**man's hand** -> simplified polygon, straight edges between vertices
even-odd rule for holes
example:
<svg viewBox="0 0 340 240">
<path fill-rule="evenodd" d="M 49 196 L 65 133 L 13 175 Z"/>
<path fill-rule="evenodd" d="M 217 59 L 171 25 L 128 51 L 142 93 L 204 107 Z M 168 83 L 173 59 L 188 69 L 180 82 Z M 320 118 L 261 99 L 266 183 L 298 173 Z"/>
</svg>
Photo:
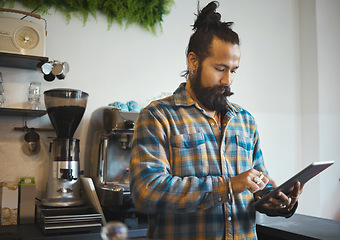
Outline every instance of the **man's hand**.
<svg viewBox="0 0 340 240">
<path fill-rule="evenodd" d="M 265 188 L 265 186 L 269 183 L 276 187 L 276 185 L 274 181 L 267 175 L 261 172 L 254 169 L 251 169 L 238 175 L 234 177 L 230 178 L 231 183 L 233 192 L 235 195 L 240 193 L 246 190 L 248 190 L 252 193 L 254 193 Z"/>
<path fill-rule="evenodd" d="M 298 181 L 294 186 L 292 190 L 288 195 L 289 196 L 286 195 L 282 192 L 278 192 L 277 196 L 274 198 L 269 198 L 267 202 L 261 205 L 264 208 L 270 210 L 277 210 L 281 212 L 287 212 L 293 209 L 300 196 L 302 192 L 303 188 L 304 185 L 301 185 Z M 257 200 L 258 199 L 262 198 L 259 196 L 257 196 Z"/>
</svg>

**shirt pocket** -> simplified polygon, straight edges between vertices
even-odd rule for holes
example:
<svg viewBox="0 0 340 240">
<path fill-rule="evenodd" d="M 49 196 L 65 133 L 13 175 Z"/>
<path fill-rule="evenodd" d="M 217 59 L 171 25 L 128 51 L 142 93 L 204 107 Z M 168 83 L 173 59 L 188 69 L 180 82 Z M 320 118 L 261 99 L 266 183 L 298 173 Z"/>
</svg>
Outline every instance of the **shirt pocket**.
<svg viewBox="0 0 340 240">
<path fill-rule="evenodd" d="M 237 157 L 236 155 L 237 161 L 237 174 L 239 174 L 248 170 L 252 168 L 253 157 L 253 142 L 251 138 L 246 137 L 238 135 L 236 135 L 237 151 Z"/>
<path fill-rule="evenodd" d="M 206 141 L 204 135 L 201 133 L 194 133 L 192 134 L 184 134 L 173 136 L 170 139 L 172 151 L 171 168 L 173 176 L 174 175 L 182 177 L 191 176 L 195 176 L 200 177 L 207 176 L 209 169 L 207 153 L 206 146 Z"/>
</svg>

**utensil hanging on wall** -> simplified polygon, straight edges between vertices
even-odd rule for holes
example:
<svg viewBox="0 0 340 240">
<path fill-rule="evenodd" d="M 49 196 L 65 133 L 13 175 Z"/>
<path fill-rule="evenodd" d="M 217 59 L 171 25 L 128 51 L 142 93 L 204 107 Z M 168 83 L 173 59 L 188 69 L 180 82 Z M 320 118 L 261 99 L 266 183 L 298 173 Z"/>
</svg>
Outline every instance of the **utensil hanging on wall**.
<svg viewBox="0 0 340 240">
<path fill-rule="evenodd" d="M 28 147 L 28 149 L 31 154 L 35 154 L 39 152 L 40 148 L 40 137 L 38 133 L 34 131 L 34 128 L 31 128 L 25 135 L 24 137 L 26 144 Z"/>
<path fill-rule="evenodd" d="M 61 62 L 57 60 L 53 60 L 55 61 L 51 61 L 43 63 L 38 65 L 37 70 L 43 73 L 44 75 L 44 79 L 47 81 L 54 81 L 56 76 L 59 80 L 61 80 L 65 79 L 66 75 L 69 71 L 69 64 L 66 62 Z"/>
<path fill-rule="evenodd" d="M 17 131 L 21 131 L 26 132 L 24 136 L 24 140 L 22 146 L 23 152 L 28 155 L 32 155 L 37 154 L 40 150 L 40 135 L 36 132 L 41 131 L 48 132 L 52 132 L 56 131 L 54 129 L 44 128 L 29 128 L 27 127 L 27 123 L 25 120 L 25 125 L 22 127 L 14 127 L 14 130 Z"/>
<path fill-rule="evenodd" d="M 52 62 L 48 62 L 44 63 L 41 67 L 41 71 L 44 75 L 44 79 L 47 81 L 52 81 L 56 78 L 55 77 L 52 73 L 52 69 L 53 67 Z"/>
<path fill-rule="evenodd" d="M 69 66 L 67 62 L 63 62 L 63 63 L 57 61 L 56 60 L 53 64 L 52 72 L 54 76 L 55 75 L 59 80 L 65 79 L 66 75 L 66 74 L 69 70 Z"/>
</svg>

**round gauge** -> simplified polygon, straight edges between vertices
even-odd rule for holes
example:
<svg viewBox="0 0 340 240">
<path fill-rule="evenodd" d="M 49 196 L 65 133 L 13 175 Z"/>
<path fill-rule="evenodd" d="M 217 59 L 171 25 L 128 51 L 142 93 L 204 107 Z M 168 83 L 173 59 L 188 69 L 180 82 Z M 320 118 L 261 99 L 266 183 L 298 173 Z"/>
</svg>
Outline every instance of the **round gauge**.
<svg viewBox="0 0 340 240">
<path fill-rule="evenodd" d="M 24 49 L 32 49 L 36 47 L 39 42 L 39 36 L 37 32 L 37 31 L 30 27 L 26 26 L 25 26 L 16 30 L 15 34 L 14 35 L 14 39 L 15 43 L 19 48 Z"/>
</svg>

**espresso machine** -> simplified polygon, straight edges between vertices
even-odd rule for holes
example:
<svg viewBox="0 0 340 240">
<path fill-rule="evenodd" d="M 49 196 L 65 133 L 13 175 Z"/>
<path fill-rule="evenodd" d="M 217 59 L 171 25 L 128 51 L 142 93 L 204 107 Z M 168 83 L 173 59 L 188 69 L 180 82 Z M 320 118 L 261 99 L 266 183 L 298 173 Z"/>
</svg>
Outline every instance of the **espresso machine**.
<svg viewBox="0 0 340 240">
<path fill-rule="evenodd" d="M 88 94 L 80 90 L 68 89 L 53 89 L 44 92 L 44 99 L 47 112 L 52 124 L 55 129 L 57 137 L 52 142 L 50 152 L 50 167 L 47 185 L 46 198 L 42 199 L 41 204 L 45 206 L 56 207 L 63 207 L 78 206 L 84 204 L 84 200 L 80 196 L 81 184 L 79 177 L 80 168 L 79 163 L 79 139 L 72 138 L 84 114 L 88 98 Z"/>
<path fill-rule="evenodd" d="M 129 183 L 129 168 L 131 153 L 131 147 L 134 130 L 134 126 L 139 114 L 136 112 L 125 112 L 111 106 L 105 106 L 97 109 L 92 113 L 88 133 L 88 138 L 91 142 L 91 147 L 86 149 L 91 152 L 89 154 L 89 175 L 93 180 L 100 203 L 107 221 L 121 221 L 125 223 L 128 228 L 137 228 L 141 221 L 142 217 L 134 208 L 131 198 Z"/>
</svg>

